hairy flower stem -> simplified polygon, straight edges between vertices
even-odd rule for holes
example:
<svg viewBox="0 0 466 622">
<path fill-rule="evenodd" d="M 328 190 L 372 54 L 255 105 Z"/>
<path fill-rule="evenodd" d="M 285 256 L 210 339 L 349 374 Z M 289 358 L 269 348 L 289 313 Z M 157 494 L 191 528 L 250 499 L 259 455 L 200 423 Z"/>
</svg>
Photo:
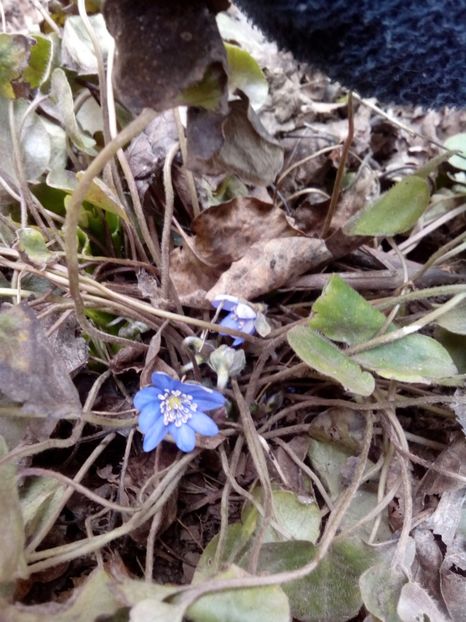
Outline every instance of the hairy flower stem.
<svg viewBox="0 0 466 622">
<path fill-rule="evenodd" d="M 77 231 L 81 206 L 94 179 L 117 152 L 134 137 L 141 133 L 151 120 L 155 117 L 156 113 L 150 109 L 145 109 L 113 139 L 108 143 L 87 168 L 70 198 L 66 216 L 64 234 L 69 278 L 70 292 L 75 304 L 77 318 L 84 331 L 94 338 L 104 341 L 118 342 L 122 345 L 130 345 L 132 341 L 113 336 L 96 329 L 86 317 L 84 303 L 80 293 L 79 278 L 78 246 Z"/>
<path fill-rule="evenodd" d="M 273 513 L 272 489 L 263 448 L 261 444 L 248 406 L 242 395 L 236 380 L 232 380 L 232 385 L 240 414 L 245 438 L 255 467 L 262 486 L 264 497 L 263 501 L 264 511 L 264 515 L 260 520 L 260 526 L 257 532 L 251 553 L 249 563 L 249 571 L 255 574 L 258 564 L 260 551 L 265 533 L 270 523 Z"/>
</svg>

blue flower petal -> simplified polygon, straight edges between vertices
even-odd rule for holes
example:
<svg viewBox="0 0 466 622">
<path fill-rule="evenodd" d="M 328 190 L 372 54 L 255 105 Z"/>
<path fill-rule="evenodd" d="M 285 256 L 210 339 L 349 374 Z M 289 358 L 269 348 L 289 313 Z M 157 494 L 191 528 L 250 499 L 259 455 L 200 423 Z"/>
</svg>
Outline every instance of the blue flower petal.
<svg viewBox="0 0 466 622">
<path fill-rule="evenodd" d="M 174 439 L 177 446 L 180 450 L 187 453 L 192 451 L 195 446 L 195 431 L 186 424 L 177 427 L 171 423 L 168 429 L 170 433 Z"/>
<path fill-rule="evenodd" d="M 219 308 L 221 304 L 223 310 L 228 311 L 233 311 L 240 302 L 238 298 L 228 295 L 218 295 L 211 301 L 211 305 L 215 308 Z"/>
<path fill-rule="evenodd" d="M 163 417 L 161 417 L 155 421 L 155 422 L 148 433 L 144 436 L 143 448 L 145 452 L 151 451 L 162 441 L 166 434 L 167 434 L 168 430 L 163 421 Z"/>
<path fill-rule="evenodd" d="M 160 418 L 163 420 L 160 409 L 160 401 L 155 401 L 145 405 L 140 412 L 138 419 L 138 425 L 142 432 L 146 435 L 150 430 L 150 429 L 156 422 Z"/>
<path fill-rule="evenodd" d="M 251 319 L 245 321 L 241 329 L 244 332 L 251 335 L 255 332 L 255 319 Z"/>
<path fill-rule="evenodd" d="M 162 372 L 154 372 L 151 377 L 152 385 L 162 392 L 166 389 L 171 389 L 177 381 L 167 374 Z"/>
<path fill-rule="evenodd" d="M 238 319 L 233 313 L 229 313 L 228 315 L 224 317 L 220 323 L 220 326 L 224 326 L 225 327 L 234 329 L 239 330 L 239 324 Z M 219 333 L 222 334 L 226 334 L 224 333 Z"/>
<path fill-rule="evenodd" d="M 149 404 L 154 401 L 158 401 L 158 396 L 160 391 L 154 387 L 149 386 L 142 389 L 137 392 L 134 397 L 133 402 L 135 407 L 139 412 L 143 409 L 145 405 Z"/>
<path fill-rule="evenodd" d="M 195 431 L 205 436 L 215 436 L 219 431 L 217 424 L 208 416 L 201 412 L 196 412 L 192 417 L 187 424 Z"/>
<path fill-rule="evenodd" d="M 207 411 L 216 409 L 225 405 L 225 397 L 219 392 L 197 384 L 191 383 L 183 383 L 182 390 L 184 393 L 193 397 L 193 401 L 197 406 L 197 410 Z"/>
<path fill-rule="evenodd" d="M 244 343 L 244 339 L 240 337 L 236 337 L 232 343 L 232 347 L 238 346 L 243 344 Z"/>
</svg>

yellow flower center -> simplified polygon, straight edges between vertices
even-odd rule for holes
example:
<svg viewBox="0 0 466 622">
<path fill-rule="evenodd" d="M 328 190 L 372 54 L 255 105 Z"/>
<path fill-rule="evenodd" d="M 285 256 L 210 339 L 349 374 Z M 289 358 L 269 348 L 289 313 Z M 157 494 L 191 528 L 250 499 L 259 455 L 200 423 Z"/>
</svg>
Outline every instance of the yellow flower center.
<svg viewBox="0 0 466 622">
<path fill-rule="evenodd" d="M 175 410 L 179 409 L 182 404 L 182 401 L 180 397 L 173 395 L 171 395 L 166 401 L 167 408 L 170 410 Z"/>
</svg>

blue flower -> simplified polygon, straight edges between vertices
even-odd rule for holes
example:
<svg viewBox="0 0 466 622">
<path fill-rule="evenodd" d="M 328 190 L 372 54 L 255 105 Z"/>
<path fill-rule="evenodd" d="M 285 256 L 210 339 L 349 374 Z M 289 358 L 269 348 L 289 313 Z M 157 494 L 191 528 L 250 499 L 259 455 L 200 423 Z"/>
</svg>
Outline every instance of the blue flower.
<svg viewBox="0 0 466 622">
<path fill-rule="evenodd" d="M 155 372 L 151 376 L 152 384 L 138 391 L 133 400 L 135 408 L 139 411 L 138 425 L 144 436 L 143 449 L 147 452 L 151 451 L 170 433 L 179 449 L 185 452 L 191 452 L 195 446 L 195 431 L 205 436 L 215 436 L 219 431 L 215 422 L 203 412 L 223 407 L 225 400 L 224 395 L 198 384 L 181 382 L 173 379 L 165 373 Z"/>
<path fill-rule="evenodd" d="M 252 307 L 233 296 L 227 295 L 219 295 L 214 298 L 211 303 L 214 308 L 221 308 L 229 312 L 220 323 L 221 326 L 232 328 L 251 335 L 255 332 L 255 323 L 257 314 Z M 236 346 L 241 345 L 245 340 L 240 337 L 236 337 L 231 345 Z"/>
</svg>

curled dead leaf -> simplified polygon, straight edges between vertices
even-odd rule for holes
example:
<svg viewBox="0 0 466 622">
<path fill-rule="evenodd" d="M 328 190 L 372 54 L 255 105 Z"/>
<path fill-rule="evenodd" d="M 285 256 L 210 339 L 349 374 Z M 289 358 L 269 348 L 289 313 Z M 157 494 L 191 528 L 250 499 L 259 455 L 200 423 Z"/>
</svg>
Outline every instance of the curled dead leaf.
<svg viewBox="0 0 466 622">
<path fill-rule="evenodd" d="M 270 185 L 274 180 L 283 166 L 283 151 L 279 143 L 270 137 L 245 97 L 229 103 L 229 112 L 225 115 L 199 109 L 190 109 L 188 116 L 187 135 L 188 145 L 187 167 L 199 174 L 209 174 L 234 173 L 247 182 L 263 186 Z"/>
<path fill-rule="evenodd" d="M 280 287 L 296 276 L 316 267 L 329 259 L 330 255 L 323 241 L 304 237 L 288 237 L 270 240 L 264 243 L 257 243 L 251 246 L 248 252 L 239 260 L 233 263 L 229 269 L 223 273 L 215 285 L 206 295 L 209 301 L 218 295 L 227 294 L 244 298 L 250 300 Z"/>
<path fill-rule="evenodd" d="M 238 197 L 226 203 L 209 208 L 200 214 L 193 222 L 192 227 L 196 235 L 195 243 L 197 252 L 210 263 L 219 266 L 224 266 L 240 259 L 248 250 L 255 243 L 293 235 L 293 230 L 288 223 L 284 212 L 276 206 L 252 197 Z"/>
</svg>

